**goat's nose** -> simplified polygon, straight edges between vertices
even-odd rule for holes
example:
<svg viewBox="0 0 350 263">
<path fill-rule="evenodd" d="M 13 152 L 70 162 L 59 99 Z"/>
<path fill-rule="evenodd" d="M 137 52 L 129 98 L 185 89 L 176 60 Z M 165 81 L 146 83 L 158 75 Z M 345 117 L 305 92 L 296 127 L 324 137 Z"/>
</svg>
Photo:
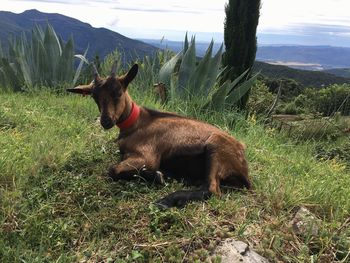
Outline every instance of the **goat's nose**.
<svg viewBox="0 0 350 263">
<path fill-rule="evenodd" d="M 114 125 L 114 123 L 112 119 L 108 117 L 101 117 L 101 121 L 100 121 L 102 126 L 104 127 L 102 128 L 108 129 L 112 128 Z"/>
</svg>

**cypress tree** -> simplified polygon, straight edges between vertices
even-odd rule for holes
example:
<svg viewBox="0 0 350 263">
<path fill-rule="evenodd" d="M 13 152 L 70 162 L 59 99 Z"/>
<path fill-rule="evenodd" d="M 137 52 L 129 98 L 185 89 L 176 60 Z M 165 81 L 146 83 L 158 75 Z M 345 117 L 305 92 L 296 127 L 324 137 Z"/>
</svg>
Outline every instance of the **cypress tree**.
<svg viewBox="0 0 350 263">
<path fill-rule="evenodd" d="M 225 52 L 223 55 L 223 66 L 227 66 L 227 74 L 224 78 L 224 80 L 230 79 L 231 81 L 241 75 L 244 71 L 253 66 L 255 58 L 257 47 L 256 31 L 260 13 L 260 0 L 229 0 L 225 7 L 226 18 L 224 24 L 224 36 Z M 249 93 L 242 98 L 239 107 L 244 108 L 249 97 Z"/>
</svg>

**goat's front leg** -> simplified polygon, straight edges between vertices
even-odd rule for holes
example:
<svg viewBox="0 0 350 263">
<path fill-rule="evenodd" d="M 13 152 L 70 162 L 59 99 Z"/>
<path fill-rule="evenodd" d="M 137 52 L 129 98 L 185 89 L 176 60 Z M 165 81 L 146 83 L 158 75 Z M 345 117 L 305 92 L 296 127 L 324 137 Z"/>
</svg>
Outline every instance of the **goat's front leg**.
<svg viewBox="0 0 350 263">
<path fill-rule="evenodd" d="M 116 165 L 111 166 L 108 173 L 109 177 L 115 181 L 120 180 L 131 180 L 136 179 L 141 177 L 147 181 L 158 184 L 163 185 L 165 184 L 164 176 L 162 172 L 158 171 L 157 169 L 159 165 L 155 160 L 151 161 L 138 157 L 139 158 L 131 157 L 124 160 L 120 163 Z"/>
</svg>

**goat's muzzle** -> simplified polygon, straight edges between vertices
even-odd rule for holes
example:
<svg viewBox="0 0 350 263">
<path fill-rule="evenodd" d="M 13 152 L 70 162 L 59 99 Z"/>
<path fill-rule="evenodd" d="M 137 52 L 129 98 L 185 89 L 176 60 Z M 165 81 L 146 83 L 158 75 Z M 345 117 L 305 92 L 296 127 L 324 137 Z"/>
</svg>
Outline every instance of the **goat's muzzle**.
<svg viewBox="0 0 350 263">
<path fill-rule="evenodd" d="M 114 121 L 109 117 L 101 117 L 100 122 L 103 128 L 105 129 L 109 129 L 113 127 L 115 125 L 115 121 Z"/>
</svg>

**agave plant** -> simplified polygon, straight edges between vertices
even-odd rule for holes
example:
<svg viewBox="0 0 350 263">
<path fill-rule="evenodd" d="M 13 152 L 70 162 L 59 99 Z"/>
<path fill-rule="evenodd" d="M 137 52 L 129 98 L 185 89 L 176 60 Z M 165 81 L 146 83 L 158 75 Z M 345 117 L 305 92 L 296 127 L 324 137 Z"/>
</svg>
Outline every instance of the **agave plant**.
<svg viewBox="0 0 350 263">
<path fill-rule="evenodd" d="M 1 85 L 4 87 L 9 87 L 14 90 L 18 90 L 28 86 L 30 88 L 42 86 L 53 87 L 64 85 L 71 85 L 73 86 L 79 75 L 83 62 L 87 62 L 85 58 L 87 50 L 84 55 L 74 55 L 74 45 L 72 37 L 65 43 L 57 35 L 52 27 L 49 24 L 44 32 L 38 25 L 32 30 L 30 40 L 24 33 L 20 36 L 9 42 L 9 50 L 7 54 L 0 54 L 1 58 L 0 67 Z M 74 62 L 74 58 L 80 58 L 80 63 L 76 70 Z"/>
<path fill-rule="evenodd" d="M 167 49 L 163 50 L 159 50 L 153 54 L 149 55 L 146 56 L 141 59 L 139 59 L 139 71 L 138 76 L 135 82 L 140 82 L 140 87 L 149 87 L 153 85 L 154 83 L 158 81 L 158 73 L 163 64 L 167 62 L 171 57 L 174 53 Z"/>
<path fill-rule="evenodd" d="M 170 90 L 170 99 L 181 97 L 179 98 L 191 99 L 191 97 L 200 97 L 205 98 L 206 103 L 202 107 L 209 108 L 216 110 L 221 110 L 227 105 L 236 105 L 239 100 L 247 93 L 254 83 L 258 74 L 248 79 L 251 69 L 247 69 L 243 74 L 233 81 L 227 81 L 220 85 L 221 75 L 227 70 L 221 67 L 221 62 L 223 47 L 222 45 L 214 56 L 212 55 L 214 42 L 211 42 L 203 58 L 198 59 L 196 55 L 195 44 L 195 40 L 194 36 L 189 43 L 186 33 L 183 50 L 174 56 L 167 62 L 161 68 L 158 75 L 159 82 L 163 83 L 166 88 Z"/>
</svg>

